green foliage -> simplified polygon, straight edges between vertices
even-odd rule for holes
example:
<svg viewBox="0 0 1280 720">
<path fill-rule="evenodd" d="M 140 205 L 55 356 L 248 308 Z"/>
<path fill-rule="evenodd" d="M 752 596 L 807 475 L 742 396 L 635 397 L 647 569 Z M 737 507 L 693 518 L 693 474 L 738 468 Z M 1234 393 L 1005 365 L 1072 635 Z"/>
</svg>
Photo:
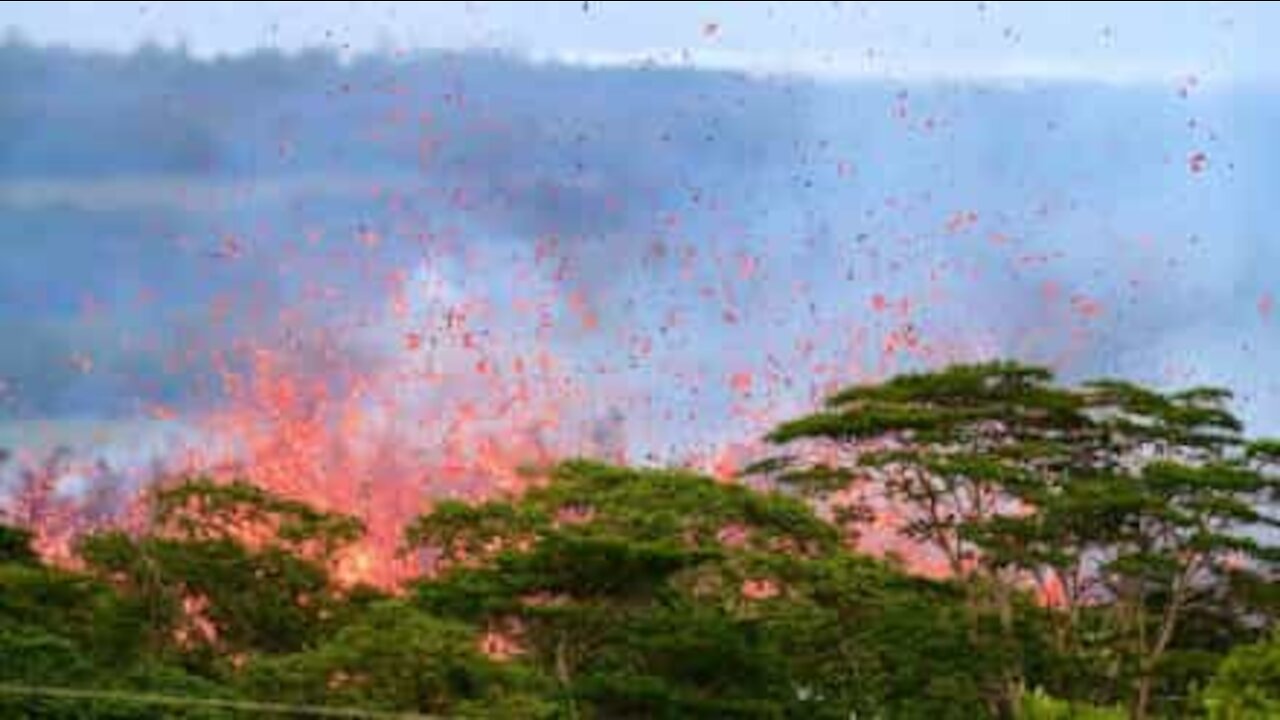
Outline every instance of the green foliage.
<svg viewBox="0 0 1280 720">
<path fill-rule="evenodd" d="M 130 616 L 129 607 L 105 585 L 82 575 L 24 562 L 0 565 L 0 682 L 11 687 L 94 688 L 118 693 L 159 692 L 191 697 L 229 696 L 228 689 L 188 674 L 185 670 L 146 658 L 141 643 L 146 628 L 144 618 Z M 230 716 L 218 710 L 162 707 L 121 698 L 88 699 L 5 692 L 0 694 L 0 716 L 17 718 L 134 719 L 179 717 L 215 719 Z"/>
<path fill-rule="evenodd" d="M 839 710 L 834 717 L 856 712 L 858 717 L 931 718 L 974 718 L 987 716 L 980 689 L 996 680 L 1000 664 L 979 652 L 966 630 L 962 592 L 954 585 L 912 578 L 887 566 L 863 558 L 835 557 L 803 568 L 800 577 L 792 580 L 807 590 L 802 597 L 776 607 L 764 620 L 772 636 L 777 638 L 794 685 L 803 689 L 814 709 Z"/>
<path fill-rule="evenodd" d="M 261 702 L 497 718 L 890 718 L 896 719 L 1188 717 L 1205 711 L 1214 720 L 1276 717 L 1277 640 L 1264 641 L 1280 609 L 1275 538 L 1280 442 L 1245 438 L 1220 389 L 1161 392 L 1115 380 L 1060 388 L 1046 370 L 991 362 L 916 374 L 836 393 L 818 413 L 782 425 L 769 437 L 785 451 L 749 468 L 764 481 L 728 484 L 681 470 L 641 470 L 579 460 L 553 466 L 521 495 L 478 503 L 442 502 L 407 528 L 405 549 L 431 564 L 399 600 L 367 587 L 341 588 L 329 576 L 335 559 L 364 532 L 359 522 L 254 487 L 196 478 L 154 492 L 150 527 L 142 534 L 103 531 L 82 539 L 79 572 L 42 565 L 25 531 L 0 525 L 0 684 L 60 689 L 65 693 L 0 692 L 0 716 L 24 718 L 223 718 L 252 716 L 254 711 L 182 700 Z M 900 564 L 852 552 L 845 536 L 875 516 L 841 491 L 861 485 L 896 503 L 902 536 L 948 560 L 953 574 L 943 582 L 914 576 Z"/>
<path fill-rule="evenodd" d="M 1128 716 L 1121 709 L 1100 707 L 1057 699 L 1038 691 L 1026 694 L 1023 698 L 1022 713 L 1022 720 L 1122 720 Z"/>
<path fill-rule="evenodd" d="M 92 675 L 94 669 L 73 641 L 34 627 L 0 627 L 0 678 L 5 682 L 44 684 L 73 684 L 81 682 Z"/>
<path fill-rule="evenodd" d="M 737 485 L 727 486 L 688 472 L 669 470 L 637 471 L 586 461 L 573 461 L 555 467 L 551 483 L 530 490 L 516 502 L 498 500 L 471 507 L 457 502 L 444 503 L 412 524 L 406 534 L 410 545 L 429 545 L 445 552 L 448 558 L 460 557 L 459 552 L 480 555 L 488 548 L 506 547 L 519 540 L 547 533 L 573 520 L 573 513 L 594 516 L 583 531 L 595 535 L 621 534 L 642 541 L 669 541 L 681 538 L 696 546 L 714 545 L 717 533 L 730 523 L 751 527 L 750 546 L 766 550 L 772 542 L 789 541 L 810 548 L 832 548 L 838 540 L 832 529 L 815 517 L 803 503 L 778 495 L 765 495 Z"/>
<path fill-rule="evenodd" d="M 881 384 L 849 388 L 830 397 L 823 411 L 780 425 L 767 438 L 779 445 L 800 445 L 800 450 L 754 467 L 775 481 L 821 499 L 853 485 L 875 483 L 908 514 L 902 534 L 937 551 L 957 575 L 969 571 L 984 542 L 993 538 L 984 523 L 999 519 L 1043 480 L 1070 462 L 1073 442 L 1091 437 L 1084 400 L 1079 394 L 1051 386 L 1047 370 L 1008 363 L 954 366 L 937 372 L 902 375 Z M 824 454 L 803 451 L 834 442 L 858 458 L 850 465 L 832 464 Z M 851 519 L 868 520 L 870 512 L 851 512 Z"/>
<path fill-rule="evenodd" d="M 22 564 L 0 564 L 0 625 L 27 628 L 37 628 L 54 633 L 88 637 L 95 631 L 98 618 L 97 611 L 106 600 L 106 588 L 84 576 L 42 566 Z"/>
<path fill-rule="evenodd" d="M 31 534 L 26 530 L 6 525 L 0 523 L 0 563 L 37 564 L 37 557 L 31 546 Z"/>
<path fill-rule="evenodd" d="M 538 699 L 539 679 L 528 672 L 494 663 L 479 653 L 476 630 L 468 625 L 436 618 L 398 602 L 383 602 L 372 606 L 351 623 L 314 648 L 290 655 L 259 657 L 248 666 L 241 681 L 249 695 L 295 704 L 322 705 L 445 714 L 495 703 L 530 711 L 529 718 L 548 715 L 552 706 Z"/>
<path fill-rule="evenodd" d="M 1008 708 L 1021 685 L 1027 662 L 1018 659 L 1011 611 L 1021 589 L 1035 583 L 1061 607 L 1048 616 L 1057 660 L 1041 678 L 1058 692 L 1089 694 L 1089 686 L 1111 688 L 1106 701 L 1129 695 L 1137 716 L 1144 716 L 1151 706 L 1176 702 L 1185 686 L 1205 679 L 1216 649 L 1179 627 L 1205 607 L 1233 608 L 1236 637 L 1247 636 L 1246 623 L 1274 619 L 1274 593 L 1266 590 L 1280 560 L 1280 549 L 1265 541 L 1280 523 L 1274 511 L 1280 485 L 1279 443 L 1244 439 L 1242 423 L 1226 408 L 1231 393 L 1211 387 L 1165 393 L 1117 380 L 1092 381 L 1074 389 L 1054 386 L 1049 371 L 1007 363 L 986 363 L 901 376 L 877 385 L 857 386 L 832 395 L 821 411 L 778 426 L 767 438 L 789 451 L 751 469 L 824 502 L 850 486 L 874 483 L 905 517 L 898 532 L 940 554 L 968 590 L 973 631 L 996 616 L 1004 630 L 988 651 L 1011 661 L 1002 702 Z M 855 523 L 872 517 L 866 510 L 843 515 Z"/>
<path fill-rule="evenodd" d="M 1269 720 L 1280 716 L 1280 632 L 1268 641 L 1256 644 L 1239 646 L 1228 655 L 1204 692 L 1203 702 L 1210 720 Z"/>
<path fill-rule="evenodd" d="M 836 393 L 828 399 L 826 410 L 781 425 L 767 437 L 776 444 L 816 437 L 846 440 L 874 437 L 890 433 L 914 432 L 923 438 L 944 438 L 974 429 L 976 424 L 986 421 L 1002 421 L 1011 424 L 1011 430 L 1074 426 L 1083 423 L 1080 398 L 1050 387 L 1051 375 L 1044 369 L 1003 362 L 970 365 L 956 365 L 937 372 L 900 375 L 882 384 L 853 387 Z"/>
<path fill-rule="evenodd" d="M 84 558 L 96 572 L 112 579 L 127 602 L 147 618 L 153 646 L 197 654 L 253 651 L 280 652 L 298 649 L 317 637 L 336 599 L 324 570 L 276 548 L 255 553 L 229 540 L 183 542 L 150 538 L 137 541 L 116 532 L 92 537 L 82 547 Z"/>
<path fill-rule="evenodd" d="M 882 563 L 846 556 L 833 529 L 796 500 L 683 472 L 634 470 L 575 461 L 555 468 L 549 481 L 514 501 L 493 501 L 475 507 L 447 504 L 416 522 L 409 539 L 491 549 L 486 555 L 453 556 L 442 576 L 419 584 L 416 598 L 423 608 L 484 626 L 519 626 L 523 658 L 557 681 L 565 715 L 588 717 L 847 717 L 852 712 L 899 717 L 980 717 L 985 713 L 974 687 L 990 681 L 958 619 L 962 595 L 950 586 L 910 578 Z M 743 590 L 754 582 L 769 589 L 753 598 Z"/>
<path fill-rule="evenodd" d="M 330 559 L 337 550 L 361 538 L 365 532 L 362 523 L 356 518 L 335 513 L 321 512 L 302 502 L 279 497 L 245 481 L 221 483 L 205 478 L 193 478 L 172 486 L 159 488 L 151 498 L 156 533 L 187 540 L 244 539 L 248 534 L 268 535 L 272 544 L 321 560 Z"/>
<path fill-rule="evenodd" d="M 119 532 L 103 532 L 84 539 L 78 551 L 91 571 L 114 586 L 126 611 L 143 624 L 147 647 L 164 658 L 181 658 L 186 665 L 212 677 L 229 655 L 240 653 L 275 653 L 295 651 L 313 643 L 332 630 L 344 602 L 324 565 L 339 548 L 357 539 L 362 528 L 353 518 L 317 511 L 302 503 L 279 498 L 245 483 L 220 484 L 200 479 L 159 490 L 154 496 L 154 530 L 143 538 Z"/>
</svg>

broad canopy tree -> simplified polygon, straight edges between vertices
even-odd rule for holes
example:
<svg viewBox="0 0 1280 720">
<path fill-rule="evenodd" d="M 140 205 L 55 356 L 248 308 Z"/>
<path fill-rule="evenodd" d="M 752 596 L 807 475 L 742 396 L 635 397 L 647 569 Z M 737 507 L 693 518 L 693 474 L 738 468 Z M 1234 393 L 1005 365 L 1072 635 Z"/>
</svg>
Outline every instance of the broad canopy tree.
<svg viewBox="0 0 1280 720">
<path fill-rule="evenodd" d="M 1229 393 L 1211 387 L 1164 393 L 1117 381 L 1099 381 L 1072 388 L 1055 385 L 1045 369 L 1001 362 L 951 367 L 937 372 L 903 375 L 880 384 L 854 387 L 834 394 L 822 411 L 780 425 L 767 438 L 790 451 L 748 469 L 822 501 L 847 502 L 852 490 L 870 487 L 882 493 L 891 512 L 901 515 L 896 531 L 943 557 L 953 577 L 966 579 L 974 609 L 998 616 L 1008 642 L 1013 599 L 1020 588 L 1037 587 L 1042 600 L 1061 610 L 1052 614 L 1058 648 L 1069 658 L 1105 659 L 1106 680 L 1124 685 L 1134 718 L 1147 716 L 1161 665 L 1176 640 L 1180 619 L 1202 598 L 1221 598 L 1235 585 L 1262 585 L 1275 578 L 1276 443 L 1246 441 L 1241 424 L 1226 408 Z M 1003 701 L 1006 713 L 1024 680 L 1015 668 L 1006 678 Z M 1264 625 L 1272 616 L 1243 613 L 1239 620 Z M 865 509 L 851 516 L 864 521 L 871 513 Z"/>
<path fill-rule="evenodd" d="M 982 708 L 974 691 L 988 668 L 973 661 L 973 647 L 955 621 L 960 599 L 947 585 L 910 578 L 884 564 L 843 553 L 836 531 L 796 500 L 679 471 L 635 470 L 577 461 L 555 467 L 547 481 L 516 500 L 499 500 L 472 507 L 448 502 L 422 518 L 408 533 L 413 542 L 440 550 L 445 569 L 417 587 L 421 607 L 511 634 L 511 649 L 555 679 L 567 717 L 847 717 L 852 713 L 898 717 L 971 717 Z"/>
</svg>

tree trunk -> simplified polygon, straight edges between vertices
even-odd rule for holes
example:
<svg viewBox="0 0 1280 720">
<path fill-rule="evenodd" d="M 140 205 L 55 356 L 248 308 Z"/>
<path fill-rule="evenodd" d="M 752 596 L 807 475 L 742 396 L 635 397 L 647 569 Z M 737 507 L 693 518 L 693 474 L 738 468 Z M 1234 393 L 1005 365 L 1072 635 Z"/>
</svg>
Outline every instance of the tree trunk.
<svg viewBox="0 0 1280 720">
<path fill-rule="evenodd" d="M 562 634 L 557 642 L 555 653 L 555 671 L 556 677 L 565 695 L 567 707 L 565 716 L 570 720 L 577 720 L 578 716 L 576 701 L 573 696 L 570 680 L 571 676 L 567 654 L 566 640 Z"/>
<path fill-rule="evenodd" d="M 1171 591 L 1171 596 L 1162 616 L 1158 636 L 1142 664 L 1137 695 L 1132 714 L 1133 720 L 1145 720 L 1149 711 L 1151 693 L 1156 666 L 1172 640 L 1190 579 L 1195 569 L 1194 561 L 1176 577 Z"/>
<path fill-rule="evenodd" d="M 1131 712 L 1131 716 L 1132 720 L 1146 720 L 1149 710 L 1152 681 L 1153 681 L 1152 674 L 1145 668 L 1139 680 L 1137 696 Z"/>
<path fill-rule="evenodd" d="M 1001 715 L 1012 720 L 1020 715 L 1022 702 L 1023 680 L 1020 662 L 1015 662 L 1004 670 L 1003 675 L 1002 701 L 1004 706 Z M 1002 578 L 994 577 L 995 589 L 1002 634 L 1002 642 L 1008 644 L 1004 650 L 1013 650 L 1017 643 L 1014 634 L 1013 602 L 1009 588 L 1004 582 Z"/>
</svg>

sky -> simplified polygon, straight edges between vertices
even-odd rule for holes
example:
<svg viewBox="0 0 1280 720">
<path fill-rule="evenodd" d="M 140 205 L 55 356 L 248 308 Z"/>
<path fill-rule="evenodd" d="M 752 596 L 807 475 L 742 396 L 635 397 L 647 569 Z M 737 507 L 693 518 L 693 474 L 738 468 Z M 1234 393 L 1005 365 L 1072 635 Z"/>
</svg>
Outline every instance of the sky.
<svg viewBox="0 0 1280 720">
<path fill-rule="evenodd" d="M 1191 72 L 1218 80 L 1273 81 L 1280 72 L 1280 54 L 1273 42 L 1280 9 L 1271 3 L 1223 2 L 1152 3 L 1148 2 L 733 2 L 470 2 L 448 3 L 344 2 L 307 3 L 279 2 L 8 2 L 0 16 L 0 25 L 12 27 L 34 42 L 126 51 L 147 40 L 166 45 L 183 43 L 197 55 L 235 54 L 269 46 L 287 51 L 321 45 L 353 53 L 380 49 L 499 48 L 530 54 L 595 62 L 619 62 L 645 58 L 668 62 L 825 76 L 968 77 L 1066 77 L 1116 81 L 1162 80 Z"/>
<path fill-rule="evenodd" d="M 36 434 L 104 437 L 104 444 L 153 446 L 157 426 L 222 417 L 208 385 L 218 358 L 252 343 L 298 357 L 299 371 L 331 378 L 316 394 L 349 393 L 414 399 L 413 412 L 467 414 L 491 390 L 504 398 L 544 350 L 562 362 L 529 402 L 560 399 L 590 423 L 624 416 L 628 444 L 657 458 L 757 437 L 768 425 L 809 406 L 831 385 L 902 367 L 979 357 L 1060 358 L 1070 378 L 1107 373 L 1164 385 L 1208 382 L 1237 389 L 1242 413 L 1261 432 L 1280 432 L 1280 340 L 1271 209 L 1280 186 L 1279 6 L 1265 3 L 704 3 L 235 3 L 4 2 L 0 22 L 13 38 L 0 51 L 0 330 L 0 444 L 30 443 Z M 381 58 L 372 64 L 252 64 L 254 51 L 320 49 Z M 187 58 L 143 54 L 115 63 L 147 42 L 187 49 Z M 460 377 L 442 388 L 404 390 L 404 376 Z M 435 50 L 506 50 L 500 62 L 482 54 L 417 56 Z"/>
</svg>

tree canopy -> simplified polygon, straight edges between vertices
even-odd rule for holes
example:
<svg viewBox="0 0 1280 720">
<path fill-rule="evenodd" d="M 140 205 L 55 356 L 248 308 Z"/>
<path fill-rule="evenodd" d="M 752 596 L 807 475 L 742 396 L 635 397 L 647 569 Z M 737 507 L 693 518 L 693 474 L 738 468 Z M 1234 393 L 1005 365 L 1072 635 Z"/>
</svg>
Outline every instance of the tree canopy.
<svg viewBox="0 0 1280 720">
<path fill-rule="evenodd" d="M 403 551 L 419 576 L 392 591 L 337 581 L 335 563 L 364 537 L 361 522 L 241 483 L 195 478 L 158 487 L 147 497 L 148 521 L 140 530 L 102 529 L 81 538 L 73 566 L 52 566 L 33 551 L 29 531 L 0 524 L 0 713 L 16 718 L 254 717 L 268 702 L 303 718 L 317 708 L 464 717 L 551 718 L 1036 718 L 1193 717 L 1248 719 L 1275 716 L 1276 509 L 1280 443 L 1248 437 L 1220 389 L 1159 391 L 1110 380 L 1063 386 L 1042 368 L 992 363 L 947 368 L 838 391 L 815 413 L 779 425 L 767 438 L 779 451 L 730 483 L 680 469 L 630 468 L 577 459 L 532 471 L 522 493 L 474 502 L 439 501 L 406 529 Z M 907 553 L 873 558 L 859 543 L 873 535 L 892 536 Z"/>
</svg>

